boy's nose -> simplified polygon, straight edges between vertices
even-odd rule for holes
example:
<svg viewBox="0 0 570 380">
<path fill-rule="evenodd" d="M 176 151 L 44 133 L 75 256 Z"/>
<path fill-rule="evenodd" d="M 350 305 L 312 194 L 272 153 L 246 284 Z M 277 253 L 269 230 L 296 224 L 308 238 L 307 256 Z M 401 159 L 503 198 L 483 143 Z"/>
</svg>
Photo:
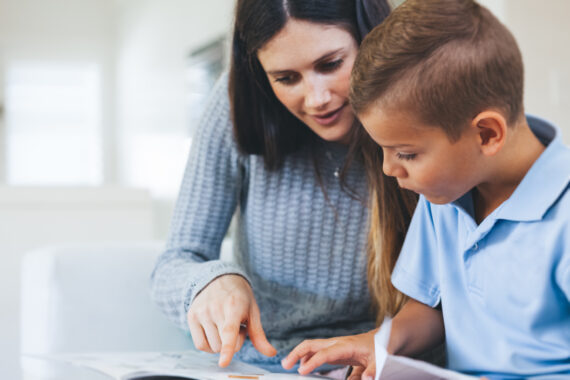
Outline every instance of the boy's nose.
<svg viewBox="0 0 570 380">
<path fill-rule="evenodd" d="M 383 172 L 388 176 L 399 178 L 403 177 L 405 173 L 405 172 L 401 166 L 397 163 L 396 163 L 389 159 L 387 159 L 386 155 L 384 155 L 383 164 Z"/>
<path fill-rule="evenodd" d="M 383 160 L 383 172 L 388 176 L 394 176 L 394 166 L 385 156 Z"/>
</svg>

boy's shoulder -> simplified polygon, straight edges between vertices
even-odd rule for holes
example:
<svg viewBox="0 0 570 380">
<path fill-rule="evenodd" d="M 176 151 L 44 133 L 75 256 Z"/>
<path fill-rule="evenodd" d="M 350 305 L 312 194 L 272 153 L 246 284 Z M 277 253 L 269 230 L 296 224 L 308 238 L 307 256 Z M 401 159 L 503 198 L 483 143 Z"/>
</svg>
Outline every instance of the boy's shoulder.
<svg viewBox="0 0 570 380">
<path fill-rule="evenodd" d="M 529 217 L 532 216 L 537 220 L 547 217 L 553 211 L 556 218 L 562 220 L 570 220 L 570 147 L 564 144 L 561 137 L 560 129 L 548 121 L 532 116 L 527 116 L 528 123 L 532 131 L 546 148 L 542 154 L 535 162 L 515 191 L 513 195 L 521 197 L 524 203 L 520 203 L 519 207 L 534 211 L 529 213 Z M 560 208 L 560 212 L 555 211 Z"/>
</svg>

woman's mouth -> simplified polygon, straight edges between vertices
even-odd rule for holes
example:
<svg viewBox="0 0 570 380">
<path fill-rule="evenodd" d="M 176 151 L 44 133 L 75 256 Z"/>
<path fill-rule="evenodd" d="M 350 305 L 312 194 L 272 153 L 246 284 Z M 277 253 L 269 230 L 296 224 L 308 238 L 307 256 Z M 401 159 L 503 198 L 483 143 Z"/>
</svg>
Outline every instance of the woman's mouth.
<svg viewBox="0 0 570 380">
<path fill-rule="evenodd" d="M 324 126 L 332 125 L 333 124 L 337 122 L 348 103 L 344 103 L 342 106 L 333 111 L 321 114 L 316 115 L 314 114 L 310 116 L 318 123 Z"/>
</svg>

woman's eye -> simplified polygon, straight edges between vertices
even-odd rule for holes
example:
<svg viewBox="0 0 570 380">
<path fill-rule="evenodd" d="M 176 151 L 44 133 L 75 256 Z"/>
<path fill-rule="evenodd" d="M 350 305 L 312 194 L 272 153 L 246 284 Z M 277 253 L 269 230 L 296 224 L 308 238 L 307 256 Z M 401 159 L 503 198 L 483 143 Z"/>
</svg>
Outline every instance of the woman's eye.
<svg viewBox="0 0 570 380">
<path fill-rule="evenodd" d="M 412 160 L 416 158 L 417 154 L 413 153 L 407 154 L 409 153 L 401 153 L 399 152 L 395 155 L 397 155 L 398 159 L 405 160 Z"/>
<path fill-rule="evenodd" d="M 295 75 L 284 75 L 275 78 L 275 81 L 284 84 L 292 84 L 296 82 L 297 78 Z"/>
<path fill-rule="evenodd" d="M 319 64 L 319 69 L 324 72 L 330 72 L 335 70 L 340 67 L 343 62 L 343 59 L 339 59 L 337 60 L 332 61 L 324 63 L 323 62 L 320 66 Z"/>
</svg>

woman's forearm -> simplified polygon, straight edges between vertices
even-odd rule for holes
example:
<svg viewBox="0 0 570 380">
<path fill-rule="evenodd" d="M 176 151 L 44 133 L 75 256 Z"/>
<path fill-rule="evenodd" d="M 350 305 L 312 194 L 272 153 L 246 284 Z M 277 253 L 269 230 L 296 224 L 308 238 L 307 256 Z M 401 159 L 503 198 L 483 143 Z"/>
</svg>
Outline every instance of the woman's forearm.
<svg viewBox="0 0 570 380">
<path fill-rule="evenodd" d="M 441 311 L 430 307 L 417 301 L 410 299 L 393 319 L 390 337 L 387 350 L 390 354 L 394 354 L 406 356 L 415 356 L 424 352 L 440 344 L 444 339 L 444 328 L 443 319 Z"/>
</svg>

